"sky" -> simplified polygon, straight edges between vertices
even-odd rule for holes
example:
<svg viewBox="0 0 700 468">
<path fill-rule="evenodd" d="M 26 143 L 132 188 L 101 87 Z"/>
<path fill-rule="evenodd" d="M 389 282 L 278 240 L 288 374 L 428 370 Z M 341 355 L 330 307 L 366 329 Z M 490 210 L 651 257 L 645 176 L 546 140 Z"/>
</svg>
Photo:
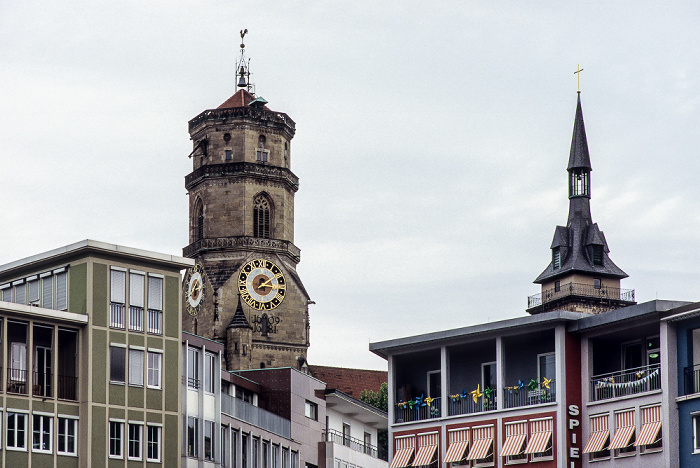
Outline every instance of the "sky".
<svg viewBox="0 0 700 468">
<path fill-rule="evenodd" d="M 301 180 L 295 200 L 295 243 L 302 251 L 298 271 L 312 299 L 310 364 L 386 369 L 386 362 L 368 351 L 368 343 L 526 315 L 527 297 L 540 291 L 532 282 L 549 263 L 554 226 L 565 224 L 568 208 L 566 172 L 577 96 L 577 70 L 593 172 L 591 176 L 593 219 L 605 233 L 612 260 L 629 275 L 621 287 L 635 289 L 638 303 L 657 299 L 700 300 L 700 199 L 698 195 L 700 112 L 699 5 L 695 2 L 618 1 L 612 2 L 494 1 L 166 1 L 33 1 L 0 3 L 0 198 L 3 202 L 0 265 L 87 238 L 177 255 L 188 242 L 188 204 L 183 178 L 192 170 L 187 122 L 206 109 L 215 108 L 236 91 L 235 68 L 242 28 L 256 93 L 297 123 L 291 150 L 292 170 Z"/>
</svg>

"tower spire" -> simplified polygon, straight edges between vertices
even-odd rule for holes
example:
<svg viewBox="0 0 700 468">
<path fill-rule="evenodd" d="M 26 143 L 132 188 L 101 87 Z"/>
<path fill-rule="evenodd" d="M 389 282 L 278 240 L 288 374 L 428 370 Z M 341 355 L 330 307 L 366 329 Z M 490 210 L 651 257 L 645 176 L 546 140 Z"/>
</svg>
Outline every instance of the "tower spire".
<svg viewBox="0 0 700 468">
<path fill-rule="evenodd" d="M 254 85 L 250 83 L 250 59 L 245 56 L 245 48 L 244 37 L 248 32 L 247 28 L 240 31 L 241 40 L 240 49 L 240 56 L 237 62 L 236 67 L 237 87 L 244 88 L 249 92 L 254 89 Z"/>
</svg>

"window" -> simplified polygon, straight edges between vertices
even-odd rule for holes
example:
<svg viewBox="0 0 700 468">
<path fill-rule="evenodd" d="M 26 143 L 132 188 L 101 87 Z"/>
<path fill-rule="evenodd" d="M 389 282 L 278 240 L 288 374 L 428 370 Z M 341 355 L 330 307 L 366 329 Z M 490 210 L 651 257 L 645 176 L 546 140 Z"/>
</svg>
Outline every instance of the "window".
<svg viewBox="0 0 700 468">
<path fill-rule="evenodd" d="M 147 355 L 148 363 L 148 377 L 147 383 L 148 387 L 153 388 L 161 388 L 161 380 L 162 358 L 162 354 L 159 352 L 148 351 Z"/>
<path fill-rule="evenodd" d="M 7 449 L 22 450 L 26 450 L 26 436 L 27 414 L 8 411 L 7 418 L 6 445 Z"/>
<path fill-rule="evenodd" d="M 693 443 L 694 453 L 700 453 L 700 413 L 692 414 L 693 434 Z"/>
<path fill-rule="evenodd" d="M 590 250 L 591 260 L 594 265 L 603 265 L 603 261 L 604 255 L 603 245 L 591 245 Z"/>
<path fill-rule="evenodd" d="M 205 460 L 214 460 L 214 456 L 215 450 L 214 446 L 215 428 L 215 422 L 211 421 L 204 421 L 204 456 Z"/>
<path fill-rule="evenodd" d="M 235 467 L 237 462 L 237 456 L 239 449 L 238 450 L 239 438 L 239 431 L 234 429 L 231 434 L 231 458 L 232 462 L 230 466 Z"/>
<path fill-rule="evenodd" d="M 556 372 L 556 359 L 554 353 L 538 354 L 538 382 L 543 382 L 545 378 L 549 381 L 549 392 L 554 393 L 554 387 Z M 542 387 L 543 391 L 547 388 Z"/>
<path fill-rule="evenodd" d="M 78 420 L 76 419 L 58 417 L 58 424 L 57 453 L 65 455 L 77 455 L 77 448 L 76 441 Z"/>
<path fill-rule="evenodd" d="M 278 462 L 280 450 L 280 446 L 277 444 L 272 444 L 271 451 L 271 464 L 270 468 L 278 468 Z"/>
<path fill-rule="evenodd" d="M 11 283 L 0 284 L 0 300 L 10 302 L 39 306 L 46 308 L 58 310 L 67 310 L 67 267 L 62 267 L 57 269 L 17 280 Z"/>
<path fill-rule="evenodd" d="M 561 290 L 561 288 L 560 281 L 555 281 L 554 286 L 555 293 L 556 292 L 560 292 Z"/>
<path fill-rule="evenodd" d="M 126 354 L 126 348 L 119 346 L 110 346 L 110 383 L 125 383 Z"/>
<path fill-rule="evenodd" d="M 497 375 L 496 362 L 482 364 L 482 389 L 489 388 L 493 390 L 497 389 L 497 381 L 496 383 Z"/>
<path fill-rule="evenodd" d="M 198 372 L 199 360 L 199 351 L 194 348 L 188 348 L 188 388 L 199 389 L 199 376 Z"/>
<path fill-rule="evenodd" d="M 130 423 L 128 426 L 129 430 L 128 447 L 128 459 L 133 460 L 141 460 L 142 456 L 142 439 L 143 425 Z"/>
<path fill-rule="evenodd" d="M 525 442 L 527 437 L 528 429 L 527 421 L 517 421 L 519 422 L 505 423 L 505 439 L 499 455 L 506 457 L 506 464 L 526 463 L 528 456 L 524 452 Z"/>
<path fill-rule="evenodd" d="M 463 464 L 465 459 L 466 451 L 469 445 L 469 428 L 465 429 L 449 430 L 448 433 L 448 449 L 443 460 L 443 462 L 452 464 L 452 466 Z"/>
<path fill-rule="evenodd" d="M 262 444 L 262 468 L 270 468 L 269 457 L 269 451 L 270 445 L 269 441 L 263 441 Z"/>
<path fill-rule="evenodd" d="M 485 426 L 472 428 L 473 438 L 473 444 L 465 460 L 474 460 L 474 466 L 492 466 L 494 462 L 493 440 L 494 434 L 494 426 L 490 425 L 491 426 Z"/>
<path fill-rule="evenodd" d="M 412 463 L 413 466 L 432 466 L 437 460 L 436 455 L 439 442 L 438 432 L 433 432 L 435 433 L 421 434 L 417 435 L 417 444 L 418 448 L 413 462 Z"/>
<path fill-rule="evenodd" d="M 245 433 L 241 433 L 241 468 L 248 468 L 248 445 L 249 435 Z"/>
<path fill-rule="evenodd" d="M 260 447 L 260 438 L 258 437 L 253 437 L 252 440 L 252 468 L 260 468 L 260 453 L 259 455 Z"/>
<path fill-rule="evenodd" d="M 553 258 L 552 263 L 553 269 L 559 269 L 561 266 L 561 251 L 559 247 L 553 249 L 552 254 L 553 254 Z"/>
<path fill-rule="evenodd" d="M 616 457 L 628 456 L 636 454 L 636 447 L 634 446 L 635 438 L 635 433 L 634 410 L 626 410 L 624 411 L 616 412 L 615 415 L 616 429 L 610 443 L 609 449 L 613 450 Z"/>
<path fill-rule="evenodd" d="M 610 435 L 609 426 L 609 418 L 607 412 L 606 414 L 591 416 L 591 433 L 588 441 L 583 449 L 582 453 L 589 453 L 591 461 L 610 457 L 610 450 L 604 448 L 607 444 Z"/>
<path fill-rule="evenodd" d="M 291 451 L 291 468 L 299 468 L 299 455 L 298 451 Z"/>
<path fill-rule="evenodd" d="M 148 333 L 153 334 L 163 334 L 163 278 L 149 274 L 148 279 Z"/>
<path fill-rule="evenodd" d="M 364 433 L 364 445 L 363 450 L 365 454 L 372 454 L 372 438 L 371 433 L 365 432 Z"/>
<path fill-rule="evenodd" d="M 602 287 L 601 279 L 599 278 L 594 278 L 594 289 L 600 290 Z"/>
<path fill-rule="evenodd" d="M 40 306 L 40 282 L 38 276 L 34 275 L 33 277 L 27 280 L 27 290 L 28 298 L 27 296 L 28 304 L 33 305 Z"/>
<path fill-rule="evenodd" d="M 26 284 L 23 280 L 12 283 L 15 284 L 15 303 L 20 304 L 26 304 Z"/>
<path fill-rule="evenodd" d="M 640 446 L 642 454 L 662 449 L 661 406 L 653 406 L 651 407 L 641 407 L 641 427 L 639 437 L 635 443 L 635 446 Z"/>
<path fill-rule="evenodd" d="M 33 328 L 34 358 L 33 392 L 34 396 L 53 397 L 52 343 L 53 341 L 54 328 L 37 325 L 35 324 Z"/>
<path fill-rule="evenodd" d="M 12 288 L 10 283 L 8 283 L 0 285 L 0 289 L 1 293 L 0 300 L 7 302 L 12 302 Z"/>
<path fill-rule="evenodd" d="M 656 336 L 657 337 L 647 338 L 646 341 L 646 364 L 650 366 L 655 365 L 660 365 L 660 337 Z"/>
<path fill-rule="evenodd" d="M 198 418 L 188 417 L 187 424 L 187 455 L 190 457 L 198 457 Z"/>
<path fill-rule="evenodd" d="M 343 443 L 344 445 L 349 447 L 351 444 L 350 445 L 351 439 L 351 428 L 349 424 L 343 423 L 342 427 Z"/>
<path fill-rule="evenodd" d="M 311 419 L 316 420 L 318 419 L 318 408 L 317 404 L 306 400 L 305 403 L 305 415 L 306 417 Z"/>
<path fill-rule="evenodd" d="M 40 452 L 51 452 L 52 450 L 53 417 L 41 415 L 33 414 L 32 441 L 32 450 Z"/>
<path fill-rule="evenodd" d="M 590 190 L 589 177 L 589 173 L 585 169 L 581 168 L 575 168 L 570 171 L 569 192 L 569 197 L 582 196 L 589 196 Z"/>
<path fill-rule="evenodd" d="M 124 426 L 124 422 L 116 421 L 109 421 L 109 458 L 123 458 L 123 444 Z"/>
<path fill-rule="evenodd" d="M 55 310 L 67 310 L 67 297 L 68 293 L 67 284 L 67 272 L 64 271 L 56 274 L 56 297 Z"/>
<path fill-rule="evenodd" d="M 232 150 L 225 150 L 225 161 L 231 161 L 232 159 Z"/>
<path fill-rule="evenodd" d="M 144 351 L 142 350 L 130 348 L 129 351 L 129 385 L 138 386 L 143 386 L 144 382 Z"/>
<path fill-rule="evenodd" d="M 264 163 L 268 161 L 269 151 L 265 149 L 266 139 L 265 135 L 260 135 L 259 138 L 258 147 L 256 150 L 256 161 Z"/>
<path fill-rule="evenodd" d="M 253 222 L 254 226 L 254 237 L 269 238 L 271 237 L 271 203 L 267 196 L 263 194 L 258 194 L 253 201 L 253 214 L 254 218 Z"/>
<path fill-rule="evenodd" d="M 145 296 L 145 278 L 144 273 L 131 271 L 129 274 L 129 331 L 143 331 L 143 319 Z"/>
<path fill-rule="evenodd" d="M 221 466 L 224 467 L 227 465 L 228 459 L 228 438 L 229 430 L 228 426 L 221 425 L 221 439 L 220 443 L 221 449 Z"/>
<path fill-rule="evenodd" d="M 290 468 L 289 463 L 290 465 L 289 452 L 289 448 L 287 447 L 282 447 L 282 468 Z"/>
<path fill-rule="evenodd" d="M 126 299 L 126 271 L 122 269 L 117 269 L 113 266 L 110 270 L 110 326 L 113 328 L 124 328 L 124 310 Z"/>
<path fill-rule="evenodd" d="M 525 454 L 531 454 L 532 461 L 553 460 L 552 432 L 553 434 L 553 419 L 548 418 L 542 419 L 530 420 L 530 439 L 525 450 Z"/>
<path fill-rule="evenodd" d="M 49 273 L 45 273 L 40 275 L 42 284 L 42 292 L 41 290 L 42 300 L 41 298 L 42 307 L 50 309 L 54 308 L 53 307 L 54 277 Z"/>
<path fill-rule="evenodd" d="M 204 379 L 205 391 L 209 393 L 214 393 L 215 389 L 216 375 L 216 355 L 207 352 L 205 355 L 205 366 Z"/>
<path fill-rule="evenodd" d="M 161 458 L 160 454 L 161 438 L 161 427 L 159 426 L 147 425 L 147 461 L 152 462 L 159 462 Z"/>
<path fill-rule="evenodd" d="M 198 241 L 204 239 L 204 220 L 203 205 L 200 198 L 198 198 L 195 203 L 194 214 L 193 218 L 194 222 L 194 226 L 193 233 L 194 241 Z"/>
</svg>

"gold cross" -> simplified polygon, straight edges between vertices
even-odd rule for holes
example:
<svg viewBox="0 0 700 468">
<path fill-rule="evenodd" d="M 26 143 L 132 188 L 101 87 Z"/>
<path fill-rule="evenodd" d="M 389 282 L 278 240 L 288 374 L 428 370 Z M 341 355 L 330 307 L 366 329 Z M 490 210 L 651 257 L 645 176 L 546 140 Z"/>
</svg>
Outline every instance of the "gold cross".
<svg viewBox="0 0 700 468">
<path fill-rule="evenodd" d="M 580 93 L 580 72 L 584 71 L 582 70 L 584 69 L 580 68 L 580 64 L 578 65 L 577 66 L 578 70 L 573 73 L 577 75 L 577 85 L 578 89 L 577 92 Z"/>
</svg>

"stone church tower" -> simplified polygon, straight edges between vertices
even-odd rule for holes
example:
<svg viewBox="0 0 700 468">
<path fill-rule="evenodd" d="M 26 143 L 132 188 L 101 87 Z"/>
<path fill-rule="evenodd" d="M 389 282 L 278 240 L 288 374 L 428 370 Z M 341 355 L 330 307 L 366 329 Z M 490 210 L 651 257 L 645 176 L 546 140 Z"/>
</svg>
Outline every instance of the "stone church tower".
<svg viewBox="0 0 700 468">
<path fill-rule="evenodd" d="M 533 314 L 554 310 L 565 310 L 595 314 L 635 304 L 633 290 L 620 290 L 620 280 L 629 276 L 614 264 L 609 256 L 609 250 L 604 234 L 592 220 L 590 208 L 591 189 L 590 180 L 591 166 L 579 92 L 568 166 L 569 196 L 569 212 L 566 226 L 557 226 L 551 246 L 551 261 L 547 268 L 533 281 L 541 286 L 541 294 L 528 297 L 528 313 Z"/>
<path fill-rule="evenodd" d="M 199 272 L 190 272 L 185 281 L 185 303 L 188 313 L 184 313 L 183 326 L 186 331 L 225 343 L 228 370 L 268 367 L 286 367 L 305 368 L 309 336 L 308 295 L 296 271 L 301 252 L 294 244 L 294 196 L 299 186 L 298 178 L 291 170 L 291 141 L 295 133 L 295 123 L 287 114 L 270 110 L 262 97 L 256 97 L 249 82 L 249 72 L 242 45 L 237 75 L 239 90 L 216 109 L 206 110 L 189 121 L 189 133 L 193 144 L 191 173 L 186 176 L 185 183 L 189 198 L 189 245 L 183 249 L 184 256 L 195 259 Z"/>
</svg>

